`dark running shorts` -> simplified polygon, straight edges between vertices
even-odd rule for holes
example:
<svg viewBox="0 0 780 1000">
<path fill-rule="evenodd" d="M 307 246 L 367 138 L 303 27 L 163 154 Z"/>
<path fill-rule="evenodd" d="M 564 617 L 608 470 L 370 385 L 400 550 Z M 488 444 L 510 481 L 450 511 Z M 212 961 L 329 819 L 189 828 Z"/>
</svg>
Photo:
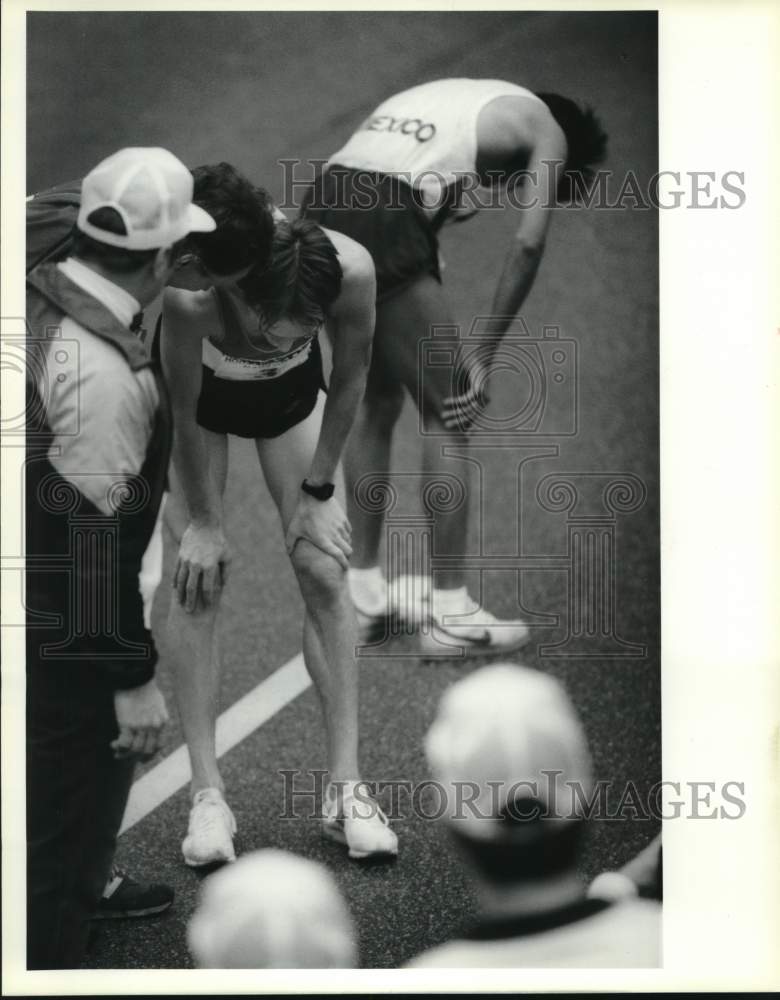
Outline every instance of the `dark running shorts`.
<svg viewBox="0 0 780 1000">
<path fill-rule="evenodd" d="M 444 199 L 442 207 L 432 220 L 420 208 L 418 193 L 402 180 L 391 175 L 357 170 L 335 165 L 320 175 L 306 193 L 301 211 L 302 216 L 354 239 L 368 249 L 373 258 L 377 277 L 377 304 L 381 305 L 408 288 L 422 277 L 431 276 L 441 284 L 437 232 L 450 209 L 449 199 Z M 456 336 L 454 343 L 436 344 L 430 355 L 449 354 L 450 363 L 426 361 L 424 382 L 419 379 L 420 338 L 436 320 L 436 312 L 427 313 L 425 301 L 409 306 L 419 311 L 414 315 L 415 322 L 400 323 L 393 329 L 391 342 L 383 342 L 379 324 L 375 336 L 368 391 L 382 395 L 392 383 L 404 385 L 417 405 L 424 423 L 429 416 L 438 418 L 447 430 L 468 432 L 487 403 L 483 387 L 475 385 L 461 358 L 462 346 Z"/>
<path fill-rule="evenodd" d="M 354 239 L 370 252 L 376 269 L 378 303 L 397 293 L 422 276 L 431 275 L 440 282 L 438 244 L 435 227 L 418 206 L 413 188 L 392 175 L 355 170 L 339 166 L 332 166 L 318 177 L 306 193 L 301 210 L 301 216 Z"/>
<path fill-rule="evenodd" d="M 303 363 L 275 379 L 242 381 L 217 378 L 210 367 L 202 366 L 203 382 L 197 406 L 197 423 L 206 430 L 248 438 L 276 438 L 307 418 L 314 409 L 320 389 L 327 391 L 324 381 L 320 348 L 315 338 L 309 358 Z"/>
</svg>

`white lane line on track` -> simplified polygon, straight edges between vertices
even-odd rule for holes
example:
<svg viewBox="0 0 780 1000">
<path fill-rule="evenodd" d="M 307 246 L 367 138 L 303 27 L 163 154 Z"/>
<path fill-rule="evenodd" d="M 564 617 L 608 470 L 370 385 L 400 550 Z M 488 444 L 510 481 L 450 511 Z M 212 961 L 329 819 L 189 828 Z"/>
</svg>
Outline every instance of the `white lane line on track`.
<svg viewBox="0 0 780 1000">
<path fill-rule="evenodd" d="M 305 668 L 302 653 L 298 653 L 219 716 L 216 729 L 216 749 L 219 758 L 272 717 L 311 685 L 311 680 Z M 189 759 L 185 744 L 181 746 L 133 783 L 119 835 L 124 833 L 189 782 L 191 775 Z"/>
</svg>

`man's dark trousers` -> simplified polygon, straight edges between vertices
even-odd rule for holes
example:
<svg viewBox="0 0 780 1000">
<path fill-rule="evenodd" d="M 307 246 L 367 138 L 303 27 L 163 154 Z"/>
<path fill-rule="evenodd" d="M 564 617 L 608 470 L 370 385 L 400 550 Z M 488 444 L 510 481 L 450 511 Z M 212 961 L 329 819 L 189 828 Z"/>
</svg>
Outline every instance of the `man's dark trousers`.
<svg viewBox="0 0 780 1000">
<path fill-rule="evenodd" d="M 118 735 L 112 690 L 101 677 L 100 664 L 43 665 L 35 654 L 40 647 L 33 629 L 28 635 L 27 706 L 27 963 L 28 969 L 54 969 L 79 968 L 85 953 L 90 922 L 104 889 L 114 857 L 117 836 L 129 793 L 134 766 L 133 760 L 116 760 L 109 743 Z"/>
</svg>

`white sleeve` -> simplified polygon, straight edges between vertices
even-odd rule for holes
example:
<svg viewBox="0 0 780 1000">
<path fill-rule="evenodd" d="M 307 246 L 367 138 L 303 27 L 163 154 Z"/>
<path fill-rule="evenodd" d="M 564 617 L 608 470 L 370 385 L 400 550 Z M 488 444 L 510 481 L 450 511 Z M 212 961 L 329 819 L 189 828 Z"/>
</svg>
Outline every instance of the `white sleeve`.
<svg viewBox="0 0 780 1000">
<path fill-rule="evenodd" d="M 115 347 L 67 318 L 61 324 L 61 336 L 48 343 L 47 360 L 39 384 L 53 438 L 48 457 L 59 473 L 71 482 L 106 515 L 114 512 L 118 486 L 128 477 L 137 475 L 142 467 L 151 435 L 158 396 L 153 374 L 150 369 L 132 370 Z"/>
</svg>

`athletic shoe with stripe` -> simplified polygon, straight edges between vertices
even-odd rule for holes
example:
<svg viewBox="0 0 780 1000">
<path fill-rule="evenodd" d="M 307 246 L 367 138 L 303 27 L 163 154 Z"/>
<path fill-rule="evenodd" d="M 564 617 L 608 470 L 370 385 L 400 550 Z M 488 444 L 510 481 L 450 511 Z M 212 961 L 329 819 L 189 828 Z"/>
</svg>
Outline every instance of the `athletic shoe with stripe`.
<svg viewBox="0 0 780 1000">
<path fill-rule="evenodd" d="M 205 788 L 196 793 L 190 813 L 188 833 L 182 844 L 182 851 L 185 863 L 192 867 L 235 861 L 236 856 L 233 844 L 233 838 L 237 831 L 236 820 L 218 788 Z"/>
<path fill-rule="evenodd" d="M 164 912 L 171 906 L 174 898 L 174 890 L 167 885 L 154 883 L 141 883 L 118 866 L 113 866 L 93 919 L 111 919 L 136 918 L 154 915 Z"/>
<path fill-rule="evenodd" d="M 435 591 L 428 603 L 428 619 L 426 627 L 422 629 L 420 638 L 423 651 L 431 653 L 443 653 L 449 646 L 456 656 L 485 656 L 500 652 L 509 652 L 520 648 L 526 644 L 530 634 L 527 625 L 519 620 L 502 620 L 484 609 L 472 599 L 465 587 L 455 591 Z"/>
<path fill-rule="evenodd" d="M 323 804 L 322 830 L 325 836 L 347 846 L 349 858 L 360 859 L 381 856 L 395 856 L 398 852 L 398 838 L 390 828 L 388 819 L 376 801 L 370 796 L 367 785 L 361 782 L 329 783 L 326 789 Z"/>
</svg>

